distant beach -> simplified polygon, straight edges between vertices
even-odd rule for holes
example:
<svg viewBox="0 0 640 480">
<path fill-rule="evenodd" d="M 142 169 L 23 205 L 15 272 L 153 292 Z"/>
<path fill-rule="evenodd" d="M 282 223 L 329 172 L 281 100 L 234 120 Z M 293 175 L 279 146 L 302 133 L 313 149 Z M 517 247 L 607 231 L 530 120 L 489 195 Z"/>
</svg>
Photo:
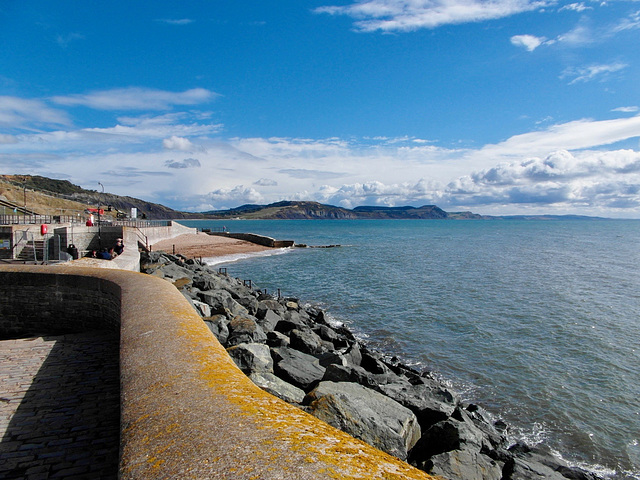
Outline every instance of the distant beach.
<svg viewBox="0 0 640 480">
<path fill-rule="evenodd" d="M 272 250 L 272 248 L 259 245 L 251 242 L 218 236 L 209 235 L 205 233 L 199 232 L 195 234 L 184 234 L 174 238 L 155 243 L 151 246 L 153 251 L 164 251 L 170 253 L 180 254 L 190 258 L 210 258 L 240 254 L 261 252 L 267 250 Z"/>
</svg>

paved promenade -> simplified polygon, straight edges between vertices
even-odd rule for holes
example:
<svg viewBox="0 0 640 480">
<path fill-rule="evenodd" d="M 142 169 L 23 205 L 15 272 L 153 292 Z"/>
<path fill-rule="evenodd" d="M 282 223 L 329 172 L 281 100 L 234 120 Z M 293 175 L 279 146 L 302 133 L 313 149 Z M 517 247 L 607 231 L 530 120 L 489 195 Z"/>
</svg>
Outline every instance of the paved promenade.
<svg viewBox="0 0 640 480">
<path fill-rule="evenodd" d="M 0 341 L 0 479 L 16 479 L 35 480 L 51 478 L 78 479 L 117 479 L 119 440 L 119 373 L 118 368 L 119 346 L 117 337 L 110 332 L 97 331 L 80 334 Z"/>
</svg>

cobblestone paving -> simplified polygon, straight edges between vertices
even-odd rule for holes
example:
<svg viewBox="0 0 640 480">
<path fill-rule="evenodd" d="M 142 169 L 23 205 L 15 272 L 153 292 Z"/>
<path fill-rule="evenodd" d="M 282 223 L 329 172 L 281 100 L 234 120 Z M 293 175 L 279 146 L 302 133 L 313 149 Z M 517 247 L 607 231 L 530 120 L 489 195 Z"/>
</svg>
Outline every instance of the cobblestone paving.
<svg viewBox="0 0 640 480">
<path fill-rule="evenodd" d="M 119 346 L 117 337 L 110 332 L 96 331 L 80 334 L 0 341 L 0 479 L 15 479 L 36 480 L 52 478 L 75 479 L 116 479 L 119 447 L 119 371 L 118 366 Z"/>
</svg>

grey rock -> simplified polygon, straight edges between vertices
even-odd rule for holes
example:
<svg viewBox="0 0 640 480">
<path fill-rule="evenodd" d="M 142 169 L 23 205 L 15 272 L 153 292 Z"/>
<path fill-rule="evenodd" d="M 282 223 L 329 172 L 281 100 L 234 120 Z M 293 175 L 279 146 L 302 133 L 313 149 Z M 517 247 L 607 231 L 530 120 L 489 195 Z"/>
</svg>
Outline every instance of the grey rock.
<svg viewBox="0 0 640 480">
<path fill-rule="evenodd" d="M 375 377 L 369 372 L 358 366 L 353 366 L 334 364 L 328 365 L 322 380 L 324 381 L 339 382 L 352 382 L 373 389 L 377 387 L 378 383 Z"/>
<path fill-rule="evenodd" d="M 294 310 L 290 310 L 292 311 L 287 311 L 282 315 L 282 319 L 276 324 L 275 330 L 279 331 L 282 333 L 288 333 L 294 329 L 306 329 L 309 327 L 308 320 L 303 317 L 300 313 Z"/>
<path fill-rule="evenodd" d="M 271 332 L 267 332 L 267 345 L 271 347 L 288 347 L 290 344 L 290 339 L 285 335 L 279 332 L 273 331 L 269 331 Z"/>
<path fill-rule="evenodd" d="M 449 419 L 439 422 L 432 426 L 423 433 L 422 437 L 415 447 L 412 453 L 412 460 L 419 462 L 425 460 L 435 455 L 454 450 L 459 450 L 463 449 L 473 453 L 479 453 L 481 449 L 483 438 L 482 433 L 472 424 L 449 418 Z"/>
<path fill-rule="evenodd" d="M 255 315 L 258 309 L 258 302 L 256 298 L 250 295 L 243 295 L 235 299 L 239 304 L 246 308 L 249 314 Z"/>
<path fill-rule="evenodd" d="M 257 318 L 261 318 L 261 311 L 271 310 L 279 315 L 283 314 L 286 310 L 285 307 L 275 300 L 269 299 L 259 301 L 258 310 L 256 314 Z"/>
<path fill-rule="evenodd" d="M 477 452 L 470 452 L 466 450 L 457 450 L 436 455 L 430 459 L 422 469 L 433 475 L 437 475 L 448 479 L 479 480 L 501 480 L 502 476 L 503 464 L 497 462 Z"/>
<path fill-rule="evenodd" d="M 421 426 L 425 430 L 430 426 L 439 422 L 445 420 L 453 414 L 458 403 L 459 399 L 446 389 L 442 388 L 433 388 L 427 385 L 415 385 L 399 383 L 390 383 L 392 384 L 381 385 L 378 387 L 381 392 L 413 411 L 416 415 Z"/>
<path fill-rule="evenodd" d="M 338 352 L 334 351 L 329 351 L 316 356 L 322 366 L 327 367 L 330 365 L 337 365 L 347 367 L 349 363 L 346 357 L 342 354 Z"/>
<path fill-rule="evenodd" d="M 192 303 L 199 314 L 200 316 L 205 317 L 210 317 L 211 315 L 211 307 L 207 304 L 203 302 L 201 302 L 197 300 L 192 300 Z"/>
<path fill-rule="evenodd" d="M 348 361 L 350 365 L 359 366 L 362 360 L 362 355 L 358 343 L 354 343 L 346 349 L 343 354 Z"/>
<path fill-rule="evenodd" d="M 273 360 L 271 356 L 269 347 L 265 344 L 253 343 L 243 343 L 229 348 L 228 347 L 227 351 L 236 364 L 245 374 L 249 375 L 253 373 L 273 373 Z"/>
<path fill-rule="evenodd" d="M 265 332 L 269 332 L 274 331 L 277 324 L 283 318 L 270 309 L 266 309 L 266 311 L 262 312 L 262 317 L 258 316 L 258 322 Z"/>
<path fill-rule="evenodd" d="M 291 384 L 286 382 L 275 375 L 271 373 L 252 373 L 249 377 L 257 386 L 289 403 L 301 404 L 305 396 L 305 392 Z"/>
<path fill-rule="evenodd" d="M 323 353 L 327 349 L 323 346 L 321 338 L 308 328 L 304 329 L 296 329 L 289 331 L 290 347 L 311 355 Z"/>
<path fill-rule="evenodd" d="M 228 325 L 229 331 L 229 336 L 227 343 L 230 347 L 242 343 L 266 343 L 267 337 L 263 330 L 257 323 L 256 319 L 247 315 L 238 315 L 233 318 Z"/>
<path fill-rule="evenodd" d="M 213 290 L 199 293 L 200 300 L 209 305 L 213 314 L 225 314 L 231 317 L 244 314 L 248 314 L 247 310 L 233 299 L 229 293 L 223 290 Z"/>
<path fill-rule="evenodd" d="M 322 382 L 306 396 L 305 403 L 309 403 L 308 411 L 322 420 L 382 450 L 403 460 L 407 458 L 408 451 L 413 447 L 420 437 L 420 428 L 414 414 L 408 409 L 387 397 L 377 392 L 357 384 L 349 383 Z"/>
<path fill-rule="evenodd" d="M 186 268 L 180 266 L 173 263 L 169 263 L 161 267 L 161 270 L 165 277 L 168 277 L 172 279 L 176 279 L 186 277 L 192 279 L 194 275 L 192 271 Z"/>
<path fill-rule="evenodd" d="M 204 319 L 205 323 L 213 334 L 223 346 L 227 342 L 229 335 L 228 323 L 229 323 L 228 319 L 223 315 L 216 315 Z"/>
<path fill-rule="evenodd" d="M 510 480 L 535 480 L 539 479 L 550 480 L 566 480 L 566 477 L 559 472 L 541 463 L 530 460 L 526 460 L 516 457 L 514 457 L 511 461 L 506 464 L 504 469 L 503 478 Z"/>
<path fill-rule="evenodd" d="M 381 356 L 368 351 L 363 351 L 360 366 L 372 373 L 379 374 L 386 374 L 390 372 L 390 370 L 387 365 L 383 361 Z"/>
<path fill-rule="evenodd" d="M 274 373 L 284 380 L 306 391 L 312 387 L 317 382 L 321 380 L 326 369 L 320 365 L 318 359 L 312 356 L 291 348 L 285 347 L 272 348 L 272 356 L 275 362 L 274 369 Z"/>
</svg>

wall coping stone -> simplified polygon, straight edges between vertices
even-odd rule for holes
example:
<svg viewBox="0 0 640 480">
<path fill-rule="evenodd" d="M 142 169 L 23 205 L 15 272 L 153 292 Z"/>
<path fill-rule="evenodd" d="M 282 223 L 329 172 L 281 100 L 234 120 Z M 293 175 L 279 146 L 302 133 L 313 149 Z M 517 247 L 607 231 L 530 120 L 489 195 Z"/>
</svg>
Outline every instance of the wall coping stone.
<svg viewBox="0 0 640 480">
<path fill-rule="evenodd" d="M 428 479 L 433 477 L 336 429 L 258 388 L 237 367 L 188 302 L 170 282 L 148 275 L 119 269 L 75 267 L 66 265 L 53 267 L 8 265 L 0 267 L 0 272 L 29 273 L 47 283 L 46 276 L 76 276 L 80 282 L 87 277 L 112 282 L 120 293 L 121 453 L 119 479 L 196 479 L 209 478 L 245 480 L 346 478 L 353 479 Z"/>
</svg>

